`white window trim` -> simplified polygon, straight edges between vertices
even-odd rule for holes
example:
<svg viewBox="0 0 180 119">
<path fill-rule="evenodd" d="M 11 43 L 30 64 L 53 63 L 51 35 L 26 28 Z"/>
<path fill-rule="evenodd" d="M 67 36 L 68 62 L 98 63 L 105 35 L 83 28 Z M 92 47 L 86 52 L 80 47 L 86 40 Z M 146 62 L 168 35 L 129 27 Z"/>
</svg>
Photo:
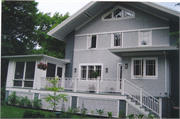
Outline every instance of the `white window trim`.
<svg viewBox="0 0 180 119">
<path fill-rule="evenodd" d="M 123 32 L 114 32 L 116 33 L 111 33 L 111 47 L 116 48 L 123 47 Z M 121 33 L 121 38 L 122 36 L 121 41 L 122 44 L 119 46 L 114 46 L 114 34 L 119 34 L 117 33 Z"/>
<path fill-rule="evenodd" d="M 138 46 L 141 47 L 145 47 L 152 46 L 152 30 L 139 30 L 138 33 Z M 142 31 L 150 31 L 150 44 L 148 45 L 141 45 L 141 39 L 140 32 L 144 32 Z"/>
<path fill-rule="evenodd" d="M 86 46 L 87 44 L 86 49 L 97 49 L 98 43 L 98 35 L 96 34 L 92 35 L 94 34 L 90 35 L 87 35 L 87 42 Z M 90 48 L 91 46 L 92 40 L 92 36 L 96 36 L 96 47 L 94 48 Z"/>
<path fill-rule="evenodd" d="M 103 63 L 82 63 L 80 64 L 79 65 L 79 70 L 78 77 L 80 80 L 81 76 L 81 66 L 86 66 L 87 67 L 86 72 L 86 81 L 88 78 L 88 66 L 98 66 L 96 65 L 101 66 L 101 82 L 103 79 Z"/>
<path fill-rule="evenodd" d="M 102 16 L 102 21 L 110 21 L 117 20 L 128 19 L 135 18 L 135 12 L 132 11 L 120 6 L 117 6 Z M 130 12 L 134 14 L 134 15 L 130 17 L 124 17 L 124 13 L 123 12 L 123 16 L 119 18 L 113 18 L 113 12 L 117 9 L 119 9 L 117 8 Z M 109 14 L 112 13 L 112 18 L 108 19 L 103 19 Z"/>
<path fill-rule="evenodd" d="M 156 57 L 143 57 L 139 58 L 131 58 L 131 79 L 158 79 L 158 58 Z M 146 60 L 155 60 L 156 62 L 156 70 L 155 74 L 157 75 L 154 76 L 145 76 L 146 70 L 146 62 L 145 64 Z M 140 59 L 144 59 L 143 66 L 144 66 L 143 69 L 143 76 L 135 76 L 133 75 L 134 69 L 134 65 L 133 61 L 135 60 L 139 60 Z"/>
<path fill-rule="evenodd" d="M 28 62 L 35 62 L 35 66 L 34 70 L 37 70 L 36 69 L 36 61 L 15 61 L 14 75 L 13 78 L 13 87 L 23 87 L 24 88 L 24 82 L 27 81 L 32 81 L 33 83 L 33 87 L 25 87 L 26 88 L 33 88 L 35 83 L 34 84 L 36 74 L 35 76 L 35 71 L 34 72 L 34 79 L 33 80 L 29 79 L 27 79 L 25 80 L 26 69 L 27 63 Z M 15 79 L 15 75 L 16 67 L 17 62 L 24 62 L 24 67 L 23 74 L 23 78 L 21 79 Z M 22 85 L 20 86 L 14 86 L 14 81 L 22 81 Z"/>
</svg>

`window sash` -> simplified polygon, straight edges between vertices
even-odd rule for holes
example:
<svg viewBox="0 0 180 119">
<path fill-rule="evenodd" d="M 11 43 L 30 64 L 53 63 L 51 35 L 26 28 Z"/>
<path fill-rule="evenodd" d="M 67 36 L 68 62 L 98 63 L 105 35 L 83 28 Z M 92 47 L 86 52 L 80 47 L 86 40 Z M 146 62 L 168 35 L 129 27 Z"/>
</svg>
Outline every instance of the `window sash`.
<svg viewBox="0 0 180 119">
<path fill-rule="evenodd" d="M 96 48 L 96 35 L 93 35 L 91 41 L 91 48 Z"/>
<path fill-rule="evenodd" d="M 115 34 L 114 35 L 114 46 L 123 46 L 121 45 L 122 43 L 122 33 L 117 33 Z"/>
<path fill-rule="evenodd" d="M 143 64 L 142 66 L 143 62 L 142 64 L 142 59 L 138 60 L 135 60 L 133 61 L 134 65 L 133 64 L 134 70 L 134 76 L 142 76 L 143 72 L 142 74 L 142 70 Z"/>
<path fill-rule="evenodd" d="M 155 76 L 156 74 L 156 60 L 146 60 L 146 76 Z"/>
</svg>

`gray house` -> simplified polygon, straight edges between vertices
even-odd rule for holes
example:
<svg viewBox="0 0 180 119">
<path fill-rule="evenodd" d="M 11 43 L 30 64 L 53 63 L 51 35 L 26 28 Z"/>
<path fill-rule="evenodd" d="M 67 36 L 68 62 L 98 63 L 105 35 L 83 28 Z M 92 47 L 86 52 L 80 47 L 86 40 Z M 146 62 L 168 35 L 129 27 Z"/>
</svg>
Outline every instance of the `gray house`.
<svg viewBox="0 0 180 119">
<path fill-rule="evenodd" d="M 62 41 L 66 42 L 66 52 L 65 59 L 63 60 L 44 55 L 8 56 L 4 56 L 4 58 L 9 58 L 10 60 L 7 79 L 6 90 L 6 97 L 14 91 L 16 91 L 18 95 L 28 95 L 31 100 L 35 97 L 41 98 L 51 92 L 44 90 L 44 86 L 51 86 L 45 79 L 58 76 L 59 80 L 58 85 L 66 90 L 62 93 L 68 94 L 68 102 L 61 101 L 59 104 L 59 110 L 61 110 L 63 105 L 66 110 L 70 107 L 74 108 L 79 107 L 81 108 L 86 107 L 90 115 L 92 110 L 100 109 L 104 109 L 103 115 L 107 117 L 107 111 L 112 111 L 114 117 L 118 117 L 120 111 L 123 110 L 123 117 L 124 117 L 132 113 L 137 114 L 144 114 L 147 118 L 148 114 L 152 114 L 157 117 L 170 117 L 172 107 L 179 107 L 179 88 L 178 84 L 179 74 L 179 52 L 177 46 L 173 44 L 177 41 L 177 38 L 170 36 L 171 32 L 179 31 L 179 17 L 180 13 L 171 9 L 149 2 L 91 2 L 49 32 L 47 34 Z M 41 62 L 46 63 L 48 67 L 45 71 L 36 67 Z M 92 76 L 93 71 L 97 72 L 99 76 L 97 77 Z M 47 108 L 48 104 L 43 100 L 43 108 Z M 29 74 L 29 78 L 27 69 L 32 69 L 33 73 Z M 34 67 L 32 68 L 25 68 L 27 67 Z"/>
</svg>

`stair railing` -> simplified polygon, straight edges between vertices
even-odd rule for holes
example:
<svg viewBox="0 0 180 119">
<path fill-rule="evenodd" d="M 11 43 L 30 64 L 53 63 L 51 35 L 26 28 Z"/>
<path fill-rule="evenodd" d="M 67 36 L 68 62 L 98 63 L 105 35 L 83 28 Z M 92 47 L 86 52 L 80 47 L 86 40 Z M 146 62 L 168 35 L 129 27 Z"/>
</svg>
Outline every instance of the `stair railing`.
<svg viewBox="0 0 180 119">
<path fill-rule="evenodd" d="M 146 92 L 141 88 L 140 88 L 134 84 L 127 80 L 123 78 L 122 81 L 122 94 L 127 94 L 127 95 L 135 100 L 140 103 L 141 106 L 144 106 L 156 114 L 161 118 L 162 116 L 162 99 L 160 98 L 158 99 L 154 97 L 148 93 Z"/>
</svg>

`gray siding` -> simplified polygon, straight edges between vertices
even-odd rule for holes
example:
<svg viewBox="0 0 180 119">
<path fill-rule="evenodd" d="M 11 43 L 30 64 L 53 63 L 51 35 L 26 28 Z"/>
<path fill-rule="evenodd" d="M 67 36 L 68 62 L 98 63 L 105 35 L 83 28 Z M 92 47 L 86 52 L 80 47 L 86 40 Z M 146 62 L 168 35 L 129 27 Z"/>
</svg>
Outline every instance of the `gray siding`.
<svg viewBox="0 0 180 119">
<path fill-rule="evenodd" d="M 72 77 L 72 72 L 73 60 L 74 46 L 74 37 L 75 33 L 73 30 L 71 33 L 67 35 L 66 40 L 66 48 L 65 55 L 65 59 L 70 59 L 70 64 L 66 65 L 66 68 L 65 77 Z"/>
<path fill-rule="evenodd" d="M 101 35 L 98 35 L 98 44 L 97 48 L 107 48 L 111 47 L 111 35 L 109 34 L 105 34 Z"/>
<path fill-rule="evenodd" d="M 123 47 L 132 46 L 138 46 L 138 32 L 126 32 L 128 33 L 123 33 Z"/>
<path fill-rule="evenodd" d="M 147 28 L 160 27 L 169 26 L 169 22 L 164 20 L 160 18 L 145 12 L 127 5 L 126 5 L 122 3 L 117 3 L 115 4 L 114 4 L 100 14 L 89 22 L 75 32 L 77 33 L 76 34 L 94 33 L 101 32 L 107 32 L 111 31 L 126 30 L 138 29 Z M 135 18 L 127 19 L 118 20 L 108 21 L 103 21 L 101 20 L 102 16 L 108 12 L 112 9 L 118 5 L 121 6 L 135 12 Z"/>
<path fill-rule="evenodd" d="M 78 36 L 80 37 L 75 37 L 75 40 L 74 49 L 86 49 L 87 45 L 87 36 Z"/>
<path fill-rule="evenodd" d="M 170 43 L 169 38 L 169 30 L 167 29 L 163 29 L 161 30 L 153 30 L 152 33 L 152 45 L 169 45 L 170 44 L 169 41 Z"/>
</svg>

